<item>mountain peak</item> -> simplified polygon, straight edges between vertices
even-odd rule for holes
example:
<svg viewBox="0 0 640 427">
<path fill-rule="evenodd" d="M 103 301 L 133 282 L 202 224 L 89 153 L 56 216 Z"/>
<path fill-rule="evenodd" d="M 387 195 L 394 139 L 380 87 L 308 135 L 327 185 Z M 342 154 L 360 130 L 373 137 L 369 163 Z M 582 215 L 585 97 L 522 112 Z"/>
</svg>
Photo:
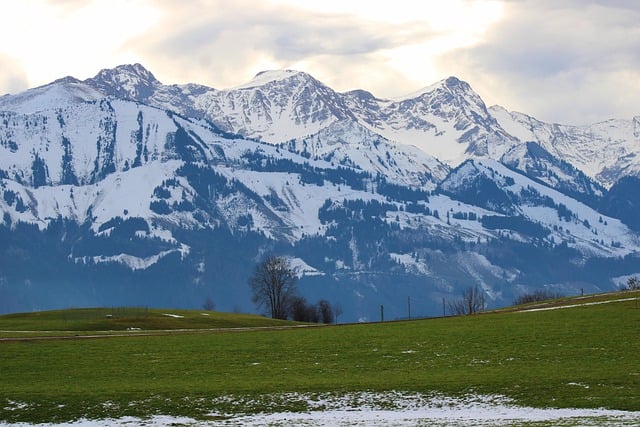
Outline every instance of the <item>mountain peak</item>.
<svg viewBox="0 0 640 427">
<path fill-rule="evenodd" d="M 428 86 L 422 88 L 418 90 L 399 97 L 392 98 L 393 101 L 400 102 L 407 100 L 418 98 L 426 94 L 432 93 L 438 90 L 444 90 L 450 92 L 472 92 L 470 85 L 464 81 L 454 76 L 450 76 Z"/>
<path fill-rule="evenodd" d="M 465 83 L 461 81 L 461 80 L 454 76 L 450 76 L 444 80 L 444 83 L 449 87 L 455 87 Z"/>
<path fill-rule="evenodd" d="M 147 98 L 153 94 L 155 88 L 161 85 L 152 73 L 139 63 L 120 65 L 112 69 L 103 69 L 94 77 L 86 80 L 85 82 L 108 95 L 133 99 Z"/>
<path fill-rule="evenodd" d="M 301 78 L 305 80 L 315 80 L 310 75 L 304 72 L 295 70 L 286 69 L 282 70 L 268 70 L 262 71 L 256 74 L 253 79 L 246 83 L 233 88 L 234 90 L 241 89 L 246 89 L 263 86 L 274 82 L 278 82 L 295 78 Z"/>
<path fill-rule="evenodd" d="M 445 79 L 444 79 L 432 86 L 435 89 L 439 88 L 443 88 L 451 92 L 464 93 L 474 92 L 473 91 L 470 85 L 466 82 L 454 76 L 451 76 Z"/>
<path fill-rule="evenodd" d="M 97 79 L 99 76 L 116 75 L 121 75 L 134 76 L 140 79 L 151 82 L 159 82 L 151 72 L 139 63 L 133 64 L 125 64 L 117 66 L 112 69 L 104 69 L 99 72 L 96 76 Z"/>
<path fill-rule="evenodd" d="M 53 84 L 58 84 L 56 83 L 65 84 L 74 84 L 82 82 L 78 79 L 72 76 L 67 76 L 62 78 L 61 78 L 54 81 Z"/>
</svg>

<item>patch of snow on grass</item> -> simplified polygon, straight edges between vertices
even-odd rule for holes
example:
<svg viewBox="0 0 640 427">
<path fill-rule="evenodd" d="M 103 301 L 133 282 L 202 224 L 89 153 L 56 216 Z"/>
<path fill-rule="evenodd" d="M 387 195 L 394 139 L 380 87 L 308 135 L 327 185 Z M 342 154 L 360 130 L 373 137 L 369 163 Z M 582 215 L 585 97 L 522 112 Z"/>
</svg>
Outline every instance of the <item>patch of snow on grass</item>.
<svg viewBox="0 0 640 427">
<path fill-rule="evenodd" d="M 250 414 L 222 414 L 212 411 L 210 416 L 216 420 L 198 420 L 187 417 L 157 415 L 147 418 L 124 417 L 115 419 L 91 420 L 82 419 L 68 423 L 54 424 L 40 424 L 39 426 L 91 427 L 106 426 L 131 427 L 141 425 L 149 427 L 162 427 L 174 425 L 193 426 L 237 425 L 257 427 L 262 426 L 452 426 L 504 426 L 517 424 L 548 423 L 558 426 L 631 426 L 640 422 L 640 412 L 621 411 L 602 409 L 577 409 L 535 408 L 518 406 L 509 398 L 498 395 L 471 395 L 455 398 L 437 395 L 424 395 L 416 393 L 387 392 L 380 393 L 363 392 L 359 393 L 313 395 L 292 393 L 270 397 L 287 401 L 302 401 L 308 406 L 305 412 L 285 412 Z M 0 423 L 0 427 L 17 426 L 27 427 L 27 424 L 8 424 Z M 224 396 L 219 401 L 236 401 L 232 396 Z M 239 403 L 261 403 L 248 401 Z"/>
<path fill-rule="evenodd" d="M 6 405 L 4 409 L 10 411 L 15 411 L 20 410 L 27 409 L 30 405 L 24 402 L 15 401 L 11 400 L 7 400 L 7 407 Z"/>
<path fill-rule="evenodd" d="M 562 309 L 572 308 L 586 306 L 605 304 L 611 303 L 631 301 L 639 299 L 639 298 L 632 297 L 630 298 L 618 299 L 586 303 L 566 305 L 560 306 L 556 306 L 537 308 L 525 309 L 518 311 L 522 313 L 531 312 L 544 311 Z"/>
</svg>

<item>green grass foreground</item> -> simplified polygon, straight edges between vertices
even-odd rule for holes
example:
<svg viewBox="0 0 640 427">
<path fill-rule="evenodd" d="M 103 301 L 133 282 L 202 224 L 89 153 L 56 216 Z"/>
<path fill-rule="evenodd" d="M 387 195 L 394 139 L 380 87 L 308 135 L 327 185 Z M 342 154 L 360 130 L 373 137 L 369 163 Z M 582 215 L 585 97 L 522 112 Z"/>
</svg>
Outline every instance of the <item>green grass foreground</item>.
<svg viewBox="0 0 640 427">
<path fill-rule="evenodd" d="M 139 307 L 119 307 L 117 308 L 90 308 L 48 311 L 28 313 L 20 313 L 0 316 L 0 337 L 63 335 L 74 335 L 79 332 L 95 332 L 108 333 L 113 332 L 142 330 L 147 332 L 156 331 L 186 329 L 204 329 L 265 327 L 289 325 L 293 323 L 249 314 L 224 313 L 199 310 L 151 309 Z"/>
<path fill-rule="evenodd" d="M 536 312 L 507 312 L 464 317 L 371 324 L 270 330 L 194 333 L 182 332 L 159 336 L 138 336 L 83 339 L 12 340 L 0 342 L 0 420 L 12 422 L 57 422 L 85 417 L 98 418 L 156 414 L 183 415 L 205 419 L 213 412 L 226 413 L 271 410 L 304 410 L 304 402 L 276 398 L 290 392 L 345 394 L 352 391 L 411 391 L 455 396 L 469 393 L 498 394 L 514 398 L 519 404 L 546 407 L 604 408 L 640 411 L 640 310 L 637 301 L 619 301 L 605 304 Z M 11 316 L 1 316 L 0 330 L 6 330 L 8 324 L 17 325 Z M 620 293 L 617 298 L 640 297 L 640 292 Z"/>
</svg>

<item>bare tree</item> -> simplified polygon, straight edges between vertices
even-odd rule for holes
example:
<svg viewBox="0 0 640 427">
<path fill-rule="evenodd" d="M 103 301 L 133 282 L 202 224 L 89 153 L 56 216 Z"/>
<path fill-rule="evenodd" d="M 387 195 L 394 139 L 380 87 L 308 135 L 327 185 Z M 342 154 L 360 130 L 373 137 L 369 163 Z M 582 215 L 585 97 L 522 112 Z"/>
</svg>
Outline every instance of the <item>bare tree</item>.
<svg viewBox="0 0 640 427">
<path fill-rule="evenodd" d="M 633 276 L 635 277 L 630 277 L 627 282 L 627 286 L 628 290 L 639 290 L 640 288 L 640 281 L 637 277 Z"/>
<path fill-rule="evenodd" d="M 514 305 L 520 305 L 529 303 L 538 302 L 555 299 L 565 296 L 559 293 L 546 290 L 539 289 L 529 293 L 526 293 L 517 297 L 514 301 Z"/>
<path fill-rule="evenodd" d="M 213 311 L 215 307 L 215 304 L 211 297 L 207 296 L 202 306 L 204 310 L 209 311 Z"/>
<path fill-rule="evenodd" d="M 297 295 L 291 296 L 289 307 L 289 314 L 292 319 L 296 321 L 318 323 L 330 324 L 334 322 L 334 312 L 329 302 L 323 299 L 314 304 L 309 304 L 304 297 Z"/>
<path fill-rule="evenodd" d="M 323 299 L 318 302 L 318 306 L 317 308 L 319 320 L 321 323 L 330 324 L 334 322 L 334 315 L 333 310 L 330 303 L 326 300 Z"/>
<path fill-rule="evenodd" d="M 290 310 L 290 317 L 296 321 L 318 323 L 320 319 L 318 307 L 316 305 L 310 304 L 307 301 L 303 296 L 295 295 L 291 297 L 289 306 Z"/>
<path fill-rule="evenodd" d="M 467 288 L 462 294 L 461 298 L 448 304 L 450 312 L 454 315 L 469 315 L 484 311 L 485 309 L 485 304 L 484 293 L 476 286 Z"/>
<path fill-rule="evenodd" d="M 335 303 L 333 309 L 335 317 L 335 322 L 337 325 L 338 321 L 338 317 L 343 314 L 343 310 L 341 305 L 339 303 Z"/>
<path fill-rule="evenodd" d="M 249 283 L 252 293 L 252 301 L 259 307 L 265 307 L 274 319 L 286 319 L 288 314 L 288 306 L 292 298 L 295 294 L 297 277 L 296 271 L 291 265 L 288 259 L 278 256 L 269 256 L 262 262 L 257 265 Z"/>
</svg>

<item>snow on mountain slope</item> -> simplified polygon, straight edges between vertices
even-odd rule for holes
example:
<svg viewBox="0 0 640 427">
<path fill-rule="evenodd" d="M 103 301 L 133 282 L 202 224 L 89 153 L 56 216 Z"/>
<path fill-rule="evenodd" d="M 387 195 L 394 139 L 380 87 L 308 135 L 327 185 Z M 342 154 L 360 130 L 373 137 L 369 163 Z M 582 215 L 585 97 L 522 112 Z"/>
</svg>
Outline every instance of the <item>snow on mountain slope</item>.
<svg viewBox="0 0 640 427">
<path fill-rule="evenodd" d="M 165 86 L 139 64 L 103 71 L 83 83 L 68 78 L 14 97 L 2 97 L 2 108 L 14 110 L 2 113 L 4 126 L 0 131 L 0 168 L 9 178 L 34 187 L 62 184 L 89 184 L 98 182 L 115 172 L 123 172 L 157 160 L 179 159 L 192 161 L 243 162 L 241 153 L 234 159 L 220 157 L 212 147 L 211 140 L 220 138 L 208 124 L 180 118 L 164 111 L 120 99 L 100 98 L 99 90 L 108 95 L 153 104 L 164 95 L 168 102 L 185 102 L 182 110 L 199 109 L 211 119 L 224 117 L 227 130 L 269 140 L 267 132 L 273 137 L 272 142 L 296 134 L 309 135 L 291 140 L 283 146 L 302 155 L 296 162 L 305 162 L 304 157 L 323 160 L 326 170 L 338 165 L 352 167 L 406 185 L 431 189 L 446 177 L 449 169 L 437 160 L 409 146 L 391 143 L 379 134 L 410 132 L 433 135 L 421 141 L 432 149 L 441 141 L 444 150 L 459 157 L 501 158 L 503 162 L 555 188 L 599 197 L 602 190 L 579 178 L 579 172 L 566 168 L 554 156 L 569 143 L 554 136 L 553 131 L 568 134 L 569 127 L 548 126 L 533 119 L 493 107 L 491 116 L 478 95 L 465 83 L 452 77 L 428 87 L 417 96 L 408 96 L 392 101 L 378 99 L 363 91 L 338 94 L 305 73 L 287 70 L 261 73 L 251 82 L 234 89 L 221 91 L 193 85 Z M 629 122 L 614 121 L 590 127 L 592 134 L 604 134 L 607 129 L 621 130 L 621 134 L 638 133 Z M 539 149 L 529 143 L 523 144 L 505 132 L 498 122 L 519 138 L 535 136 L 554 140 Z M 274 190 L 278 200 L 296 199 L 293 191 Z M 276 215 L 284 224 L 299 221 L 310 213 L 300 211 L 296 219 Z M 263 146 L 273 158 L 283 158 L 282 153 Z M 579 147 L 573 151 L 585 157 L 586 148 Z M 523 129 L 524 123 L 530 124 L 531 136 Z M 299 208 L 293 202 L 286 207 L 292 211 Z M 631 161 L 633 156 L 624 156 L 618 161 Z M 265 196 L 268 189 L 255 187 Z"/>
<path fill-rule="evenodd" d="M 608 189 L 624 175 L 640 175 L 640 117 L 635 117 L 631 120 L 611 120 L 586 126 L 572 126 L 544 123 L 522 113 L 510 112 L 500 106 L 493 106 L 489 110 L 503 128 L 522 141 L 535 141 L 553 155 L 571 164 L 582 171 Z"/>
<path fill-rule="evenodd" d="M 516 141 L 502 129 L 488 111 L 483 101 L 471 88 L 468 84 L 454 77 L 449 77 L 414 94 L 391 101 L 368 99 L 357 92 L 348 93 L 348 105 L 353 108 L 360 121 L 366 124 L 373 130 L 391 140 L 414 145 L 437 158 L 455 166 L 469 156 L 480 157 L 498 157 L 512 146 Z"/>
<path fill-rule="evenodd" d="M 449 126 L 450 135 L 458 135 L 453 147 L 465 149 L 463 156 L 490 157 L 501 155 L 502 161 L 556 188 L 563 184 L 574 184 L 576 193 L 600 195 L 598 188 L 585 181 L 582 187 L 574 180 L 580 173 L 562 167 L 550 154 L 529 144 L 521 144 L 503 131 L 479 98 L 466 83 L 452 77 L 429 87 L 421 95 L 392 101 L 380 100 L 363 91 L 338 94 L 306 74 L 293 71 L 267 72 L 260 74 L 251 82 L 236 89 L 221 91 L 193 86 L 164 86 L 148 71 L 137 64 L 104 71 L 83 83 L 67 79 L 2 101 L 18 111 L 28 111 L 38 96 L 42 107 L 33 113 L 2 112 L 4 126 L 0 131 L 0 169 L 11 179 L 26 186 L 87 185 L 136 175 L 127 171 L 155 162 L 165 165 L 145 179 L 149 187 L 135 192 L 140 207 L 129 207 L 110 199 L 106 206 L 115 206 L 117 211 L 100 213 L 101 202 L 111 190 L 104 190 L 89 203 L 74 202 L 79 208 L 68 213 L 69 217 L 85 220 L 90 207 L 98 225 L 120 211 L 147 218 L 154 215 L 148 204 L 154 201 L 153 190 L 177 173 L 177 164 L 167 169 L 170 160 L 212 163 L 229 182 L 235 179 L 263 200 L 250 202 L 251 198 L 223 197 L 216 201 L 217 219 L 210 216 L 209 221 L 236 224 L 244 220 L 238 209 L 245 209 L 253 219 L 253 226 L 273 238 L 298 239 L 305 233 L 322 233 L 323 228 L 317 219 L 319 209 L 326 199 L 344 198 L 335 182 L 318 188 L 311 199 L 302 176 L 281 169 L 268 174 L 246 162 L 258 152 L 258 162 L 288 160 L 291 164 L 330 170 L 339 165 L 383 176 L 392 182 L 431 190 L 448 175 L 449 169 L 437 160 L 409 146 L 392 143 L 370 129 L 391 129 L 435 132 L 434 137 L 446 139 L 443 128 Z M 316 133 L 290 141 L 282 147 L 299 154 L 290 153 L 273 146 L 223 138 L 206 122 L 185 119 L 155 108 L 120 99 L 98 98 L 98 89 L 121 98 L 152 101 L 162 94 L 179 91 L 194 103 L 226 111 L 225 121 L 245 124 L 249 127 L 227 127 L 233 131 L 252 132 L 262 138 L 258 128 L 276 133 L 283 129 L 295 133 L 317 129 Z M 31 220 L 45 216 L 67 215 L 50 207 L 70 204 L 70 199 L 42 201 L 42 214 L 35 210 Z M 170 203 L 192 202 L 196 192 L 188 182 L 181 181 L 184 195 L 169 198 Z M 493 111 L 520 137 L 514 120 L 507 122 L 502 111 L 494 107 Z M 187 225 L 197 222 L 191 215 L 174 211 Z M 440 188 L 446 190 L 456 178 L 454 173 Z M 358 190 L 353 190 L 361 200 L 372 200 Z M 491 211 L 502 207 L 480 204 Z M 58 93 L 68 94 L 59 105 Z M 31 190 L 25 199 L 38 198 Z M 535 129 L 548 129 L 538 122 Z M 613 234 L 611 240 L 622 241 Z M 380 194 L 373 199 L 385 200 Z M 440 125 L 425 121 L 425 117 Z"/>
<path fill-rule="evenodd" d="M 168 246 L 172 248 L 167 250 L 160 249 L 150 256 L 140 257 L 123 251 L 114 256 L 101 254 L 88 256 L 95 262 L 120 262 L 134 269 L 147 268 L 166 255 L 177 251 L 183 256 L 188 255 L 189 248 L 172 237 L 171 227 L 155 224 L 153 220 L 157 216 L 150 208 L 154 188 L 165 180 L 175 177 L 175 168 L 179 162 L 174 161 L 165 163 L 155 162 L 144 167 L 113 173 L 97 184 L 44 186 L 36 188 L 30 188 L 9 180 L 2 180 L 0 188 L 5 196 L 0 202 L 0 208 L 5 214 L 4 221 L 6 226 L 20 222 L 37 225 L 41 230 L 45 230 L 52 221 L 62 219 L 81 224 L 89 224 L 96 235 L 109 235 L 109 228 L 102 232 L 103 227 L 115 218 L 146 218 L 148 231 L 138 236 L 141 240 L 158 238 L 165 242 L 164 247 Z M 194 226 L 198 223 L 190 216 L 183 215 L 178 219 L 186 225 L 190 222 Z M 87 258 L 82 253 L 72 254 L 80 262 L 86 262 Z M 18 203 L 7 203 L 6 194 L 13 194 Z"/>
<path fill-rule="evenodd" d="M 194 107 L 197 98 L 209 93 L 217 93 L 215 89 L 200 84 L 165 85 L 158 81 L 152 73 L 139 64 L 127 64 L 118 66 L 113 69 L 103 69 L 95 76 L 84 81 L 83 83 L 99 91 L 105 96 L 135 101 L 166 110 L 170 110 L 191 118 L 204 118 L 204 112 Z"/>
<path fill-rule="evenodd" d="M 48 223 L 48 219 L 60 217 L 82 222 L 90 220 L 95 231 L 117 215 L 149 219 L 163 217 L 164 227 L 152 227 L 150 236 L 171 239 L 170 229 L 175 226 L 198 228 L 203 225 L 193 210 L 171 209 L 172 204 L 194 204 L 198 192 L 178 171 L 184 161 L 211 164 L 217 173 L 226 178 L 229 194 L 218 193 L 210 203 L 215 215 L 208 214 L 203 217 L 213 224 L 225 223 L 235 228 L 242 217 L 251 217 L 253 224 L 249 227 L 275 239 L 298 239 L 305 234 L 321 232 L 323 228 L 318 219 L 318 209 L 329 198 L 354 196 L 366 200 L 372 196 L 362 190 L 352 191 L 346 186 L 340 191 L 335 184 L 315 186 L 302 182 L 298 174 L 285 171 L 269 173 L 252 169 L 245 156 L 258 154 L 266 159 L 284 160 L 310 168 L 332 169 L 331 163 L 323 160 L 311 160 L 271 145 L 258 144 L 252 141 L 224 139 L 203 123 L 188 120 L 157 109 L 129 101 L 105 98 L 96 103 L 80 101 L 63 109 L 47 110 L 29 115 L 2 113 L 6 127 L 1 128 L 0 167 L 10 180 L 6 189 L 17 194 L 27 207 L 20 213 L 15 205 L 3 206 L 10 214 L 11 222 L 23 221 L 37 223 L 43 229 Z M 233 187 L 233 182 L 240 182 L 250 193 L 244 194 Z M 161 203 L 167 211 L 160 214 L 152 208 L 153 203 Z M 252 199 L 253 195 L 264 197 L 264 201 Z M 309 185 L 317 188 L 309 193 Z"/>
<path fill-rule="evenodd" d="M 619 120 L 581 127 L 546 124 L 524 114 L 509 112 L 498 106 L 488 108 L 468 84 L 454 77 L 447 78 L 412 94 L 390 100 L 379 99 L 362 89 L 339 94 L 304 72 L 289 70 L 261 72 L 250 82 L 231 89 L 219 90 L 199 85 L 163 85 L 139 64 L 119 66 L 112 70 L 103 70 L 94 78 L 86 80 L 86 84 L 110 96 L 124 97 L 195 118 L 207 119 L 224 131 L 272 143 L 281 143 L 315 134 L 338 121 L 355 121 L 393 142 L 412 145 L 454 167 L 468 158 L 486 158 L 499 159 L 515 146 L 530 141 L 536 142 L 555 157 L 570 164 L 608 188 L 622 176 L 640 173 L 640 117 L 629 121 Z"/>
<path fill-rule="evenodd" d="M 584 202 L 592 207 L 596 206 L 607 190 L 567 162 L 560 160 L 552 155 L 537 143 L 529 141 L 515 146 L 500 158 L 500 162 L 509 167 L 520 171 L 530 178 L 542 181 L 549 186 L 565 194 Z"/>
<path fill-rule="evenodd" d="M 338 121 L 356 121 L 392 141 L 417 146 L 427 153 L 451 164 L 457 164 L 469 156 L 498 158 L 515 143 L 514 138 L 507 134 L 488 112 L 482 100 L 467 83 L 451 77 L 426 88 L 418 93 L 392 101 L 378 99 L 366 91 L 358 90 L 340 94 L 303 72 L 289 70 L 261 72 L 250 82 L 231 89 L 218 90 L 201 86 L 166 86 L 161 84 L 147 71 L 137 64 L 101 71 L 95 78 L 85 81 L 110 95 L 119 95 L 195 117 L 205 118 L 227 132 L 271 143 L 281 143 L 316 133 Z"/>
<path fill-rule="evenodd" d="M 10 178 L 36 186 L 96 182 L 112 172 L 142 165 L 150 159 L 157 158 L 163 152 L 167 133 L 176 131 L 176 126 L 163 111 L 130 102 L 104 99 L 96 102 L 79 101 L 60 107 L 47 108 L 32 114 L 0 113 L 3 125 L 0 129 L 0 169 L 5 171 Z"/>
<path fill-rule="evenodd" d="M 61 109 L 81 101 L 87 102 L 96 101 L 104 97 L 102 93 L 94 88 L 81 82 L 76 79 L 71 77 L 67 77 L 46 85 L 28 90 L 16 95 L 6 95 L 0 98 L 0 111 L 10 111 L 22 114 L 31 114 L 46 110 Z"/>
<path fill-rule="evenodd" d="M 468 160 L 455 170 L 440 184 L 440 190 L 452 198 L 460 200 L 496 211 L 498 216 L 527 218 L 530 222 L 526 227 L 515 227 L 514 230 L 529 228 L 539 237 L 555 242 L 567 242 L 587 256 L 623 256 L 634 252 L 640 241 L 634 233 L 617 219 L 604 216 L 592 208 L 570 197 L 520 174 L 491 159 Z M 544 229 L 539 228 L 533 224 L 543 225 Z M 513 224 L 510 220 L 504 224 Z"/>
<path fill-rule="evenodd" d="M 290 141 L 281 145 L 291 151 L 298 152 L 316 159 L 321 159 L 339 165 L 352 167 L 369 172 L 374 175 L 380 174 L 388 180 L 406 185 L 432 190 L 438 182 L 445 178 L 449 171 L 449 167 L 413 146 L 393 143 L 374 133 L 356 122 L 346 120 L 333 123 L 316 134 L 306 137 Z"/>
<path fill-rule="evenodd" d="M 277 143 L 314 133 L 336 121 L 349 118 L 353 119 L 353 115 L 336 92 L 304 72 L 283 71 L 285 72 L 264 72 L 250 82 L 235 89 L 207 92 L 195 99 L 195 108 L 203 111 L 206 118 L 225 131 L 272 143 Z"/>
</svg>

